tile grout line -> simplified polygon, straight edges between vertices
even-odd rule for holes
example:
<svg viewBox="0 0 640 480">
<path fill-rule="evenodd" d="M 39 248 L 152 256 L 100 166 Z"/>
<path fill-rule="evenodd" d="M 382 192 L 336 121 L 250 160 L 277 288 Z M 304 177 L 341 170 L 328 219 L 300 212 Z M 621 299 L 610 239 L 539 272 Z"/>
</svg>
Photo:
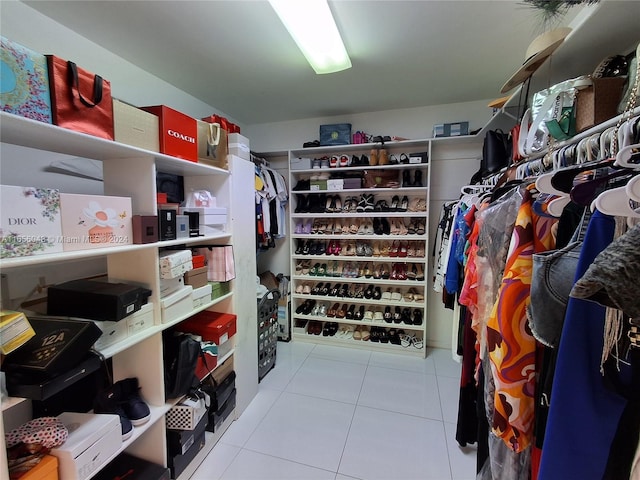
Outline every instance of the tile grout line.
<svg viewBox="0 0 640 480">
<path fill-rule="evenodd" d="M 453 479 L 453 471 L 451 463 L 451 455 L 449 451 L 449 446 L 445 424 L 444 419 L 444 412 L 442 407 L 442 403 L 441 394 L 440 384 L 438 380 L 438 376 L 436 373 L 436 387 L 438 391 L 438 396 L 439 404 L 441 412 L 442 420 L 442 427 L 445 444 L 447 454 L 449 470 L 450 474 L 450 478 Z M 436 362 L 434 360 L 434 367 Z M 437 372 L 437 366 L 436 369 Z"/>
</svg>

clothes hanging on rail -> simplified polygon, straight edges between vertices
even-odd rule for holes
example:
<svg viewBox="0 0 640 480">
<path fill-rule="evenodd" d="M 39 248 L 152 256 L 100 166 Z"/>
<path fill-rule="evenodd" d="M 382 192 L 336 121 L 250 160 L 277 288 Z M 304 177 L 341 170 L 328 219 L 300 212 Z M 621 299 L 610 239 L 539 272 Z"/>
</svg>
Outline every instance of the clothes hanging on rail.
<svg viewBox="0 0 640 480">
<path fill-rule="evenodd" d="M 286 205 L 288 201 L 288 194 L 285 181 L 282 175 L 264 164 L 256 165 L 256 215 L 257 247 L 261 249 L 266 249 L 275 247 L 275 239 L 286 236 Z"/>
</svg>

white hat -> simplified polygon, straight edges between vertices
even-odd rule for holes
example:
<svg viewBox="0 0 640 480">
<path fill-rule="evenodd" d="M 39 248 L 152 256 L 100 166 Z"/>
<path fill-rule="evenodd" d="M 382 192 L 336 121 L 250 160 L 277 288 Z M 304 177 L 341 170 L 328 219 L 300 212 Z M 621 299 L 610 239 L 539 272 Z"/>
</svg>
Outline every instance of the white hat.
<svg viewBox="0 0 640 480">
<path fill-rule="evenodd" d="M 527 80 L 562 43 L 566 37 L 571 32 L 571 28 L 566 27 L 562 27 L 545 32 L 534 39 L 529 46 L 526 52 L 526 60 L 522 65 L 503 86 L 500 92 L 505 93 Z"/>
</svg>

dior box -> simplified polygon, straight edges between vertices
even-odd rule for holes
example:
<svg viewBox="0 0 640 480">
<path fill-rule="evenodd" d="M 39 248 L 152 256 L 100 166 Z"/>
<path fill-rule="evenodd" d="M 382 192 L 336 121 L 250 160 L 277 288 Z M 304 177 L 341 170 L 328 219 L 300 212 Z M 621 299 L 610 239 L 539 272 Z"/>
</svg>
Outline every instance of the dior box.
<svg viewBox="0 0 640 480">
<path fill-rule="evenodd" d="M 60 193 L 60 201 L 62 220 L 63 250 L 70 251 L 133 244 L 132 213 L 131 198 L 127 197 L 89 195 Z"/>
<path fill-rule="evenodd" d="M 152 292 L 148 289 L 134 285 L 122 283 L 112 283 L 81 279 L 63 283 L 49 287 L 47 301 L 47 311 L 49 315 L 63 315 L 105 321 L 118 321 L 139 310 L 147 301 Z"/>
<path fill-rule="evenodd" d="M 157 116 L 117 99 L 113 99 L 114 127 L 115 141 L 147 150 L 155 152 L 159 152 L 159 120 Z"/>
<path fill-rule="evenodd" d="M 69 435 L 64 444 L 51 450 L 51 454 L 59 459 L 59 473 L 61 478 L 67 480 L 84 480 L 90 478 L 96 471 L 101 469 L 110 457 L 117 453 L 122 444 L 122 436 L 119 416 L 110 414 L 96 414 L 64 412 L 57 417 L 68 429 Z"/>
<path fill-rule="evenodd" d="M 178 211 L 173 209 L 167 209 L 163 208 L 158 210 L 158 237 L 160 241 L 167 240 L 175 240 L 177 237 L 177 221 L 176 216 Z"/>
<path fill-rule="evenodd" d="M 0 203 L 3 207 L 0 211 L 0 258 L 7 258 L 63 252 L 62 238 L 62 226 L 60 208 L 60 195 L 59 190 L 54 189 L 14 186 L 0 185 Z"/>
</svg>

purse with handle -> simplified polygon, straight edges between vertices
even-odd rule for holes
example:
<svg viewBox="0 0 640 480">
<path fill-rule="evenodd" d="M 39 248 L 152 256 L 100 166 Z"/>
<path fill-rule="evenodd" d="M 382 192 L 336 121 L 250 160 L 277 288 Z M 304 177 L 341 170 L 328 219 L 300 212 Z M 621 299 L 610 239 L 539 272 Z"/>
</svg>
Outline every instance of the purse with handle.
<svg viewBox="0 0 640 480">
<path fill-rule="evenodd" d="M 57 56 L 47 55 L 53 123 L 58 126 L 110 140 L 114 140 L 114 122 L 113 107 L 110 82 L 99 76 L 77 66 L 74 62 L 65 60 Z"/>
</svg>

